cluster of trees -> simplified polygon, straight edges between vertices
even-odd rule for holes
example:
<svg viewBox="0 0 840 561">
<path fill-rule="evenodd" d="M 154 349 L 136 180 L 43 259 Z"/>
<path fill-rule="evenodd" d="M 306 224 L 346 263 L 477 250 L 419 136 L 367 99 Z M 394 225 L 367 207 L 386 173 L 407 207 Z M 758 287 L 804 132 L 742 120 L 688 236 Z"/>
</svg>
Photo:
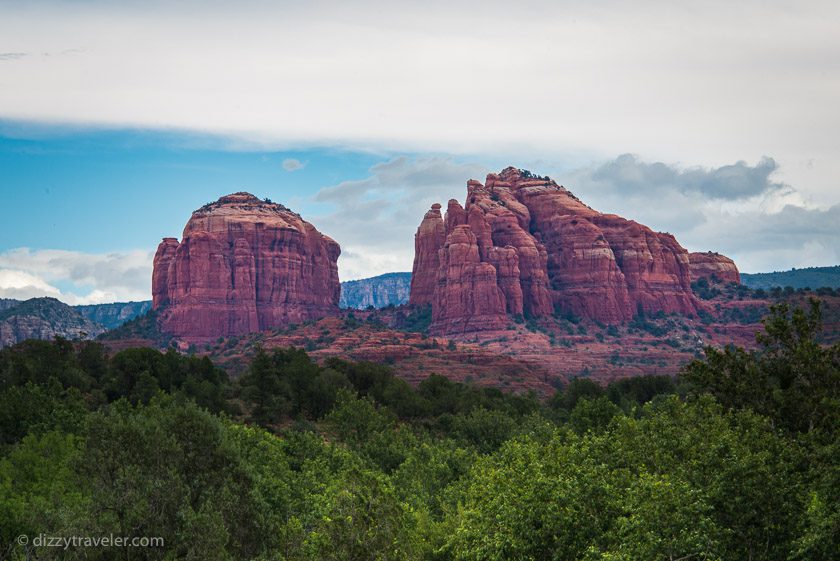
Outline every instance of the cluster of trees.
<svg viewBox="0 0 840 561">
<path fill-rule="evenodd" d="M 121 398 L 133 404 L 146 403 L 161 391 L 191 401 L 215 413 L 222 412 L 228 405 L 226 394 L 229 385 L 227 375 L 207 358 L 184 356 L 171 349 L 164 353 L 148 348 L 128 349 L 109 357 L 103 345 L 90 341 L 75 343 L 58 338 L 55 342 L 35 340 L 26 341 L 16 346 L 0 350 L 0 446 L 14 443 L 34 429 L 58 422 L 75 423 L 79 412 L 93 411 Z"/>
<path fill-rule="evenodd" d="M 840 290 L 831 286 L 812 285 L 819 287 L 814 289 L 808 286 L 800 286 L 796 288 L 792 286 L 783 286 L 761 287 L 751 286 L 752 283 L 742 284 L 734 283 L 724 283 L 712 276 L 712 282 L 705 278 L 701 278 L 691 283 L 692 290 L 702 299 L 709 300 L 716 298 L 722 295 L 728 298 L 747 299 L 745 298 L 762 299 L 770 298 L 775 300 L 788 299 L 796 295 L 824 297 L 832 297 L 840 295 Z"/>
<path fill-rule="evenodd" d="M 708 559 L 832 560 L 840 550 L 840 348 L 817 345 L 821 309 L 815 304 L 808 310 L 773 307 L 758 351 L 708 349 L 706 359 L 690 363 L 679 380 L 656 376 L 627 379 L 602 387 L 586 379 L 575 379 L 546 400 L 455 382 L 435 374 L 413 388 L 386 366 L 333 359 L 317 365 L 303 350 L 258 351 L 247 374 L 232 382 L 206 359 L 132 348 L 109 356 L 98 343 L 30 342 L 0 351 L 0 558 L 263 560 L 333 559 L 436 560 L 568 559 L 585 561 Z M 17 536 L 162 536 L 165 546 L 144 548 L 42 548 L 20 545 Z"/>
</svg>

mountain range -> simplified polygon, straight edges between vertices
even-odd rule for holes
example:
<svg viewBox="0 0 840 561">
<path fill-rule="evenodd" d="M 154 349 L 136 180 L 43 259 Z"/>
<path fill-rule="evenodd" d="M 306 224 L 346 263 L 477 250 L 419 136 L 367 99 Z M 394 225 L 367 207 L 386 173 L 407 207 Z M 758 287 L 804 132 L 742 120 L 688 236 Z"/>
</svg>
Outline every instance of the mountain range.
<svg viewBox="0 0 840 561">
<path fill-rule="evenodd" d="M 775 287 L 791 287 L 795 289 L 808 288 L 816 289 L 824 287 L 835 289 L 840 288 L 840 264 L 839 266 L 796 268 L 786 271 L 750 274 L 746 273 L 741 273 L 741 282 L 750 288 L 757 289 L 771 289 Z"/>
<path fill-rule="evenodd" d="M 408 303 L 411 283 L 411 272 L 396 272 L 363 279 L 341 282 L 340 308 L 366 309 L 370 307 L 377 308 L 383 308 L 391 305 L 396 306 Z"/>
<path fill-rule="evenodd" d="M 92 305 L 70 306 L 51 297 L 41 297 L 22 301 L 11 299 L 0 299 L 0 346 L 11 345 L 26 339 L 52 339 L 56 337 L 71 339 L 95 337 L 149 311 L 151 307 L 151 301 L 98 304 Z"/>
</svg>

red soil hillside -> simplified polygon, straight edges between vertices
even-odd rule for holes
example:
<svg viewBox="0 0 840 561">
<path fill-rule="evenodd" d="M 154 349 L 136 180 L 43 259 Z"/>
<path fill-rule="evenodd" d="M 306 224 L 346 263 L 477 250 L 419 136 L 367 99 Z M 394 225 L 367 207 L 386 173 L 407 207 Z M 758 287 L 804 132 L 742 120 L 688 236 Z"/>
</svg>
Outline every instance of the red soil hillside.
<svg viewBox="0 0 840 561">
<path fill-rule="evenodd" d="M 268 349 L 292 346 L 305 349 L 318 360 L 334 357 L 390 364 L 397 375 L 415 384 L 434 372 L 455 379 L 515 391 L 534 390 L 547 396 L 557 384 L 582 375 L 600 382 L 646 374 L 677 374 L 687 362 L 701 355 L 706 345 L 721 347 L 731 343 L 752 349 L 768 306 L 780 299 L 764 297 L 742 286 L 717 284 L 698 291 L 698 318 L 660 314 L 646 315 L 617 326 L 584 319 L 553 316 L 516 321 L 512 318 L 498 330 L 448 336 L 429 336 L 421 332 L 430 325 L 430 308 L 399 307 L 368 311 L 341 311 L 340 315 L 240 336 L 221 337 L 211 342 L 196 344 L 160 336 L 153 316 L 140 318 L 111 333 L 105 343 L 114 350 L 143 345 L 163 347 L 175 343 L 183 350 L 209 356 L 234 377 L 243 372 L 258 346 Z M 840 296 L 823 295 L 826 343 L 840 339 Z M 793 305 L 804 306 L 809 293 L 793 294 L 782 297 Z"/>
<path fill-rule="evenodd" d="M 367 360 L 392 365 L 398 375 L 412 383 L 417 383 L 432 373 L 515 391 L 533 390 L 548 395 L 556 384 L 581 375 L 605 383 L 615 379 L 647 374 L 676 375 L 687 362 L 702 355 L 705 345 L 720 347 L 730 344 L 751 348 L 755 346 L 755 334 L 762 329 L 760 322 L 771 302 L 730 284 L 712 299 L 700 301 L 699 318 L 659 314 L 638 318 L 621 325 L 610 325 L 595 321 L 549 317 L 509 323 L 497 330 L 445 337 L 405 331 L 406 326 L 417 328 L 417 311 L 404 307 L 381 310 L 347 312 L 340 318 L 328 318 L 306 324 L 216 343 L 195 349 L 236 372 L 259 344 L 267 349 L 291 346 L 305 348 L 318 359 L 335 356 L 356 360 Z M 833 341 L 840 337 L 840 297 L 825 297 L 827 334 Z M 804 295 L 791 299 L 798 305 L 804 305 Z"/>
</svg>

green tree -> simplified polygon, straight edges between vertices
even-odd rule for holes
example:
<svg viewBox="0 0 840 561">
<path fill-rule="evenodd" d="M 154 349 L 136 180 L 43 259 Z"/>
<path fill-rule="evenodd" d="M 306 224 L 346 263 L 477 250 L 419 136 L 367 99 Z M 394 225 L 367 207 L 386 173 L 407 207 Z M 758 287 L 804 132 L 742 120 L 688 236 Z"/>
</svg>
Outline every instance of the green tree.
<svg viewBox="0 0 840 561">
<path fill-rule="evenodd" d="M 586 378 L 573 378 L 564 388 L 558 389 L 549 401 L 549 406 L 556 411 L 566 415 L 574 409 L 577 404 L 578 400 L 585 398 L 593 399 L 604 395 L 604 390 L 598 383 Z"/>
<path fill-rule="evenodd" d="M 824 561 L 835 559 L 840 551 L 840 464 L 840 441 L 835 435 L 827 438 L 822 435 L 817 435 L 806 443 L 809 449 L 807 481 L 802 491 L 806 505 L 801 533 L 796 541 L 792 557 L 797 560 Z"/>
<path fill-rule="evenodd" d="M 156 398 L 147 406 L 134 407 L 123 401 L 113 404 L 105 411 L 92 414 L 86 441 L 76 467 L 91 498 L 88 509 L 81 515 L 65 522 L 65 533 L 75 535 L 161 536 L 167 547 L 131 551 L 132 559 L 162 559 L 167 556 L 201 559 L 250 558 L 264 552 L 276 534 L 266 525 L 253 491 L 255 483 L 242 463 L 236 448 L 229 443 L 225 427 L 219 419 L 188 402 L 179 403 L 171 398 Z"/>
<path fill-rule="evenodd" d="M 604 432 L 614 417 L 621 415 L 622 410 L 605 396 L 602 396 L 594 399 L 586 398 L 579 399 L 576 405 L 572 411 L 569 418 L 569 424 L 578 434 L 583 434 L 589 431 L 598 432 Z"/>
<path fill-rule="evenodd" d="M 604 551 L 597 551 L 597 547 L 590 547 L 587 557 L 604 561 L 641 560 L 656 560 L 669 561 L 695 559 L 702 560 L 719 559 L 717 538 L 720 533 L 711 515 L 711 509 L 701 491 L 692 488 L 686 482 L 664 475 L 652 475 L 642 471 L 621 496 L 620 513 L 602 538 Z"/>
<path fill-rule="evenodd" d="M 383 561 L 416 559 L 414 554 L 415 544 L 412 538 L 410 519 L 406 516 L 395 494 L 393 487 L 385 476 L 353 464 L 337 478 L 329 482 L 325 493 L 315 498 L 320 515 L 317 522 L 305 539 L 303 547 L 307 558 L 340 561 L 363 561 L 374 559 Z"/>
<path fill-rule="evenodd" d="M 254 422 L 266 427 L 279 422 L 290 407 L 286 397 L 291 391 L 282 383 L 271 359 L 260 347 L 252 360 L 247 374 L 241 379 L 241 392 L 243 399 L 251 406 L 250 419 Z"/>
<path fill-rule="evenodd" d="M 448 539 L 447 549 L 455 559 L 505 560 L 510 559 L 580 559 L 607 527 L 611 515 L 609 498 L 613 492 L 612 487 L 605 478 L 608 472 L 588 459 L 578 440 L 561 431 L 546 445 L 527 438 L 517 439 L 506 443 L 497 454 L 481 459 L 474 465 L 455 516 L 457 520 L 456 527 Z"/>
<path fill-rule="evenodd" d="M 83 430 L 87 412 L 87 406 L 81 393 L 74 388 L 64 389 L 54 377 L 46 383 L 41 385 L 30 382 L 20 386 L 12 386 L 0 391 L 0 452 L 3 445 L 13 444 L 29 434 L 42 434 L 52 429 L 78 434 Z"/>
<path fill-rule="evenodd" d="M 335 407 L 324 419 L 326 427 L 338 437 L 341 441 L 356 444 L 364 443 L 376 434 L 392 429 L 396 420 L 390 411 L 377 407 L 371 398 L 359 398 L 354 393 L 347 390 L 340 390 Z"/>
<path fill-rule="evenodd" d="M 653 402 L 644 408 L 640 420 L 621 416 L 598 441 L 604 462 L 615 469 L 629 469 L 633 472 L 665 476 L 685 482 L 711 509 L 708 514 L 720 531 L 714 538 L 719 544 L 719 554 L 725 559 L 785 559 L 790 551 L 800 516 L 804 508 L 802 498 L 796 491 L 802 479 L 796 468 L 803 459 L 800 449 L 773 429 L 767 420 L 748 411 L 727 414 L 708 396 L 694 403 L 685 403 L 674 397 Z"/>
<path fill-rule="evenodd" d="M 493 411 L 480 407 L 467 414 L 456 415 L 453 422 L 453 435 L 472 446 L 482 453 L 488 453 L 497 449 L 514 434 L 518 421 L 503 411 Z"/>
<path fill-rule="evenodd" d="M 20 546 L 15 540 L 19 535 L 36 536 L 40 533 L 54 531 L 62 527 L 62 521 L 77 516 L 89 499 L 78 485 L 73 468 L 74 463 L 81 453 L 82 439 L 76 436 L 55 431 L 50 431 L 41 435 L 29 434 L 13 447 L 7 456 L 0 460 L 0 559 L 28 559 L 30 554 L 35 555 L 32 550 Z"/>
<path fill-rule="evenodd" d="M 821 308 L 818 300 L 810 299 L 808 310 L 797 308 L 792 310 L 786 302 L 771 307 L 769 316 L 763 320 L 765 331 L 756 337 L 761 348 L 754 352 L 732 347 L 720 351 L 710 347 L 706 349 L 706 359 L 692 362 L 687 368 L 683 378 L 696 386 L 698 392 L 707 392 L 713 395 L 727 408 L 749 408 L 768 417 L 785 429 L 803 432 L 815 430 L 834 431 L 840 424 L 840 343 L 825 347 L 817 341 L 821 330 Z"/>
</svg>

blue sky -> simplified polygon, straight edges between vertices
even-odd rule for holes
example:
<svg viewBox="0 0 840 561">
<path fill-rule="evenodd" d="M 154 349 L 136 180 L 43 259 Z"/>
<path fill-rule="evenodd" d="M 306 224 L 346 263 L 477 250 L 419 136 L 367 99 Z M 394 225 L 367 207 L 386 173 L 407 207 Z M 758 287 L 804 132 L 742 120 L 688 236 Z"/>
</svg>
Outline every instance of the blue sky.
<svg viewBox="0 0 840 561">
<path fill-rule="evenodd" d="M 316 147 L 293 150 L 270 149 L 241 139 L 199 132 L 69 126 L 6 120 L 0 123 L 0 191 L 6 204 L 0 206 L 0 297 L 24 298 L 43 295 L 54 296 L 71 303 L 148 299 L 152 256 L 161 237 L 178 236 L 193 209 L 226 194 L 242 190 L 286 204 L 338 240 L 353 239 L 343 247 L 342 278 L 352 279 L 395 270 L 411 269 L 412 228 L 428 205 L 442 197 L 457 196 L 467 178 L 483 176 L 487 169 L 450 156 L 389 153 L 383 150 Z M 372 170 L 389 162 L 422 161 L 425 157 L 432 163 L 419 171 L 405 168 L 393 186 L 370 184 Z M 359 184 L 370 190 L 356 193 L 352 201 L 342 201 L 320 193 Z M 354 206 L 370 204 L 386 211 L 349 212 Z M 407 202 L 404 180 L 412 184 Z M 359 227 L 358 218 L 371 222 Z"/>
<path fill-rule="evenodd" d="M 328 205 L 314 201 L 311 195 L 321 187 L 367 176 L 367 170 L 383 156 L 322 149 L 295 151 L 226 151 L 221 140 L 183 134 L 135 131 L 79 131 L 34 138 L 14 138 L 0 135 L 0 167 L 5 201 L 2 212 L 3 229 L 0 233 L 0 250 L 21 247 L 36 249 L 57 248 L 87 252 L 123 251 L 156 245 L 162 236 L 180 236 L 180 230 L 192 210 L 225 194 L 242 190 L 279 201 L 307 215 L 323 212 Z M 299 161 L 303 167 L 292 171 L 285 170 L 283 163 L 289 160 Z"/>
<path fill-rule="evenodd" d="M 555 178 L 596 209 L 619 214 L 672 234 L 689 250 L 716 250 L 733 257 L 745 273 L 840 263 L 840 110 L 840 35 L 837 31 L 840 3 L 833 1 L 744 0 L 740 2 L 672 0 L 521 0 L 514 9 L 502 0 L 361 0 L 357 2 L 200 1 L 0 0 L 0 297 L 55 296 L 73 304 L 149 298 L 152 255 L 161 236 L 178 236 L 191 211 L 223 194 L 243 190 L 287 204 L 341 244 L 340 277 L 345 280 L 411 268 L 414 230 L 429 204 L 463 196 L 466 181 L 513 164 Z"/>
</svg>

